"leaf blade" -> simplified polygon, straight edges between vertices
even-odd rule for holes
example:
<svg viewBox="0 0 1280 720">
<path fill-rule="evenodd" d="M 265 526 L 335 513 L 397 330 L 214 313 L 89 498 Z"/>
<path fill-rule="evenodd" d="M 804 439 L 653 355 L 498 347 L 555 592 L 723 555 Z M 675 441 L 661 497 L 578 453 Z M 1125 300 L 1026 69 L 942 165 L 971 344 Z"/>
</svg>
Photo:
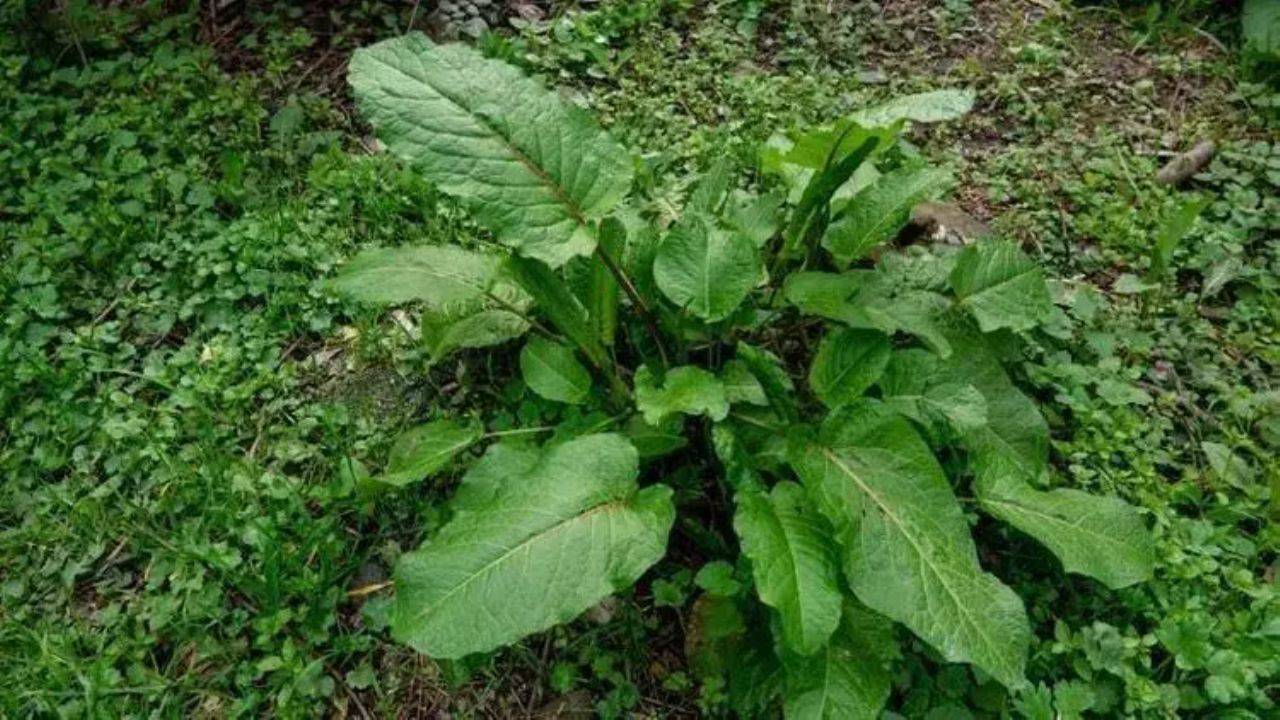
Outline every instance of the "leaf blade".
<svg viewBox="0 0 1280 720">
<path fill-rule="evenodd" d="M 674 514 L 669 488 L 659 485 L 639 490 L 635 481 L 638 471 L 635 449 L 618 435 L 585 435 L 531 457 L 505 477 L 500 477 L 502 468 L 490 466 L 489 493 L 475 493 L 435 537 L 401 559 L 396 568 L 397 597 L 392 619 L 393 637 L 434 658 L 454 658 L 495 648 L 570 619 L 637 578 L 662 556 Z"/>
<path fill-rule="evenodd" d="M 547 339 L 535 336 L 530 338 L 520 353 L 519 359 L 522 375 L 527 385 L 539 395 L 547 399 L 568 404 L 579 404 L 586 399 L 591 389 L 591 378 L 589 372 L 576 359 L 571 350 Z"/>
<path fill-rule="evenodd" d="M 357 50 L 350 63 L 349 80 L 359 106 L 392 153 L 411 161 L 445 192 L 464 198 L 477 218 L 505 244 L 557 268 L 573 256 L 590 254 L 596 244 L 588 222 L 603 217 L 629 189 L 633 171 L 629 155 L 606 135 L 584 111 L 560 101 L 556 95 L 515 68 L 459 44 L 436 45 L 419 33 L 412 33 Z"/>
<path fill-rule="evenodd" d="M 1021 600 L 1013 591 L 982 570 L 962 512 L 933 454 L 906 421 L 877 403 L 866 401 L 833 414 L 824 425 L 819 443 L 809 445 L 792 465 L 833 523 L 845 549 L 844 572 L 854 592 L 863 604 L 906 626 L 953 662 L 972 662 L 1010 688 L 1022 686 L 1031 630 Z"/>
<path fill-rule="evenodd" d="M 840 622 L 842 602 L 837 562 L 824 521 L 806 506 L 806 499 L 800 486 L 789 482 L 780 482 L 767 494 L 751 490 L 739 491 L 733 524 L 744 554 L 751 560 L 758 594 L 762 602 L 778 611 L 781 618 L 784 641 L 797 655 L 811 655 L 823 647 Z"/>
</svg>

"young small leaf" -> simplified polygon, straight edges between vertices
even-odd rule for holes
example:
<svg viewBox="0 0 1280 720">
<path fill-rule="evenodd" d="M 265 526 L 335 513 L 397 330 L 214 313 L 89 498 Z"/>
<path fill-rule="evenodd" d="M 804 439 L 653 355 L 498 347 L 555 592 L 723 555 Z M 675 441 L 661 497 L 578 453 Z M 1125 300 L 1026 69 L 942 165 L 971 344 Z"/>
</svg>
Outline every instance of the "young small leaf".
<svg viewBox="0 0 1280 720">
<path fill-rule="evenodd" d="M 843 267 L 863 257 L 873 248 L 896 237 L 909 220 L 912 208 L 919 203 L 942 192 L 951 181 L 950 173 L 944 169 L 927 168 L 906 168 L 890 172 L 859 192 L 849 203 L 845 212 L 830 224 L 822 238 L 822 244 Z"/>
<path fill-rule="evenodd" d="M 1042 269 L 1025 255 L 1016 245 L 1007 241 L 989 241 L 967 247 L 961 254 L 950 277 L 950 282 L 960 302 L 974 317 L 983 333 L 999 329 L 1026 330 L 1034 327 L 1044 320 L 1053 309 Z"/>
<path fill-rule="evenodd" d="M 1177 245 L 1192 228 L 1202 211 L 1212 203 L 1209 198 L 1195 197 L 1182 202 L 1163 220 L 1157 232 L 1151 258 L 1151 265 L 1147 277 L 1148 281 L 1157 281 L 1163 277 L 1168 268 Z"/>
<path fill-rule="evenodd" d="M 666 417 L 679 413 L 694 415 L 704 414 L 715 420 L 721 420 L 728 414 L 729 404 L 722 381 L 710 372 L 694 366 L 682 366 L 668 370 L 660 380 L 647 365 L 642 365 L 635 374 L 635 388 L 636 406 L 650 425 L 658 425 Z"/>
<path fill-rule="evenodd" d="M 709 322 L 721 320 L 728 316 L 760 281 L 762 269 L 759 251 L 749 237 L 718 228 L 712 219 L 700 215 L 693 215 L 685 218 L 671 230 L 658 248 L 653 267 L 654 278 L 658 287 L 666 297 L 680 307 Z"/>
<path fill-rule="evenodd" d="M 630 188 L 634 166 L 627 152 L 602 131 L 585 111 L 567 103 L 513 66 L 488 58 L 462 44 L 436 45 L 419 33 L 407 34 L 355 51 L 348 76 L 360 109 L 393 154 L 408 159 L 442 190 L 466 201 L 478 219 L 506 245 L 557 268 L 575 255 L 590 255 L 596 243 L 588 223 L 605 216 Z"/>
<path fill-rule="evenodd" d="M 428 477 L 447 467 L 454 457 L 480 439 L 483 429 L 476 423 L 462 424 L 446 418 L 417 426 L 402 433 L 393 444 L 385 471 L 369 480 L 374 482 L 397 487 L 403 487 Z"/>
<path fill-rule="evenodd" d="M 527 451 L 514 451 L 511 472 L 503 474 L 501 465 L 486 464 L 485 492 L 472 491 L 465 508 L 418 549 L 403 556 L 395 568 L 396 604 L 392 619 L 393 637 L 434 658 L 455 658 L 496 648 L 576 617 L 605 597 L 630 584 L 663 556 L 674 515 L 670 489 L 661 485 L 637 488 L 637 451 L 619 435 L 603 434 L 580 437 L 538 454 L 530 465 Z"/>
<path fill-rule="evenodd" d="M 519 362 L 525 383 L 537 394 L 549 400 L 572 404 L 581 403 L 587 398 L 591 388 L 591 378 L 588 370 L 579 363 L 570 349 L 544 338 L 535 336 L 530 338 L 520 353 Z"/>
<path fill-rule="evenodd" d="M 741 359 L 734 359 L 725 363 L 721 373 L 721 377 L 725 387 L 726 398 L 730 404 L 741 403 L 764 406 L 769 404 L 768 400 L 761 382 Z"/>
<path fill-rule="evenodd" d="M 891 345 L 887 336 L 876 331 L 847 328 L 830 333 L 823 338 L 810 370 L 809 381 L 811 388 L 821 401 L 832 409 L 851 403 L 861 398 L 864 392 L 879 379 L 889 360 L 891 353 Z"/>
<path fill-rule="evenodd" d="M 640 416 L 633 416 L 624 429 L 624 433 L 636 448 L 641 459 L 649 459 L 664 456 L 687 446 L 688 442 L 682 431 L 682 424 L 679 418 L 671 417 L 656 425 L 650 425 Z"/>
<path fill-rule="evenodd" d="M 778 218 L 779 210 L 784 199 L 780 193 L 774 193 L 758 196 L 754 196 L 736 191 L 730 198 L 721 217 L 722 222 L 731 231 L 749 238 L 757 248 L 763 248 L 778 231 Z"/>
<path fill-rule="evenodd" d="M 736 358 L 742 361 L 751 372 L 760 382 L 770 406 L 785 420 L 791 421 L 797 419 L 797 411 L 793 395 L 794 385 L 776 356 L 768 351 L 739 341 L 736 351 Z"/>
<path fill-rule="evenodd" d="M 434 360 L 440 360 L 454 350 L 495 346 L 521 336 L 529 330 L 529 323 L 521 316 L 504 309 L 481 309 L 474 312 L 450 313 L 446 312 L 438 313 L 430 311 L 424 313 L 421 329 L 424 342 Z"/>
<path fill-rule="evenodd" d="M 837 558 L 827 522 L 811 507 L 803 489 L 792 482 L 780 482 L 767 494 L 752 490 L 739 491 L 736 496 L 737 508 L 734 518 L 734 528 L 746 556 L 751 560 L 757 591 L 762 602 L 778 611 L 781 621 L 783 638 L 789 648 L 799 655 L 812 655 L 824 646 L 840 620 L 842 601 Z"/>
<path fill-rule="evenodd" d="M 587 311 L 590 321 L 602 343 L 610 347 L 614 345 L 616 331 L 620 290 L 615 277 L 600 256 L 591 257 L 587 293 Z M 627 233 L 624 223 L 615 217 L 609 217 L 600 222 L 599 243 L 600 250 L 615 261 L 622 258 L 627 241 Z"/>
</svg>

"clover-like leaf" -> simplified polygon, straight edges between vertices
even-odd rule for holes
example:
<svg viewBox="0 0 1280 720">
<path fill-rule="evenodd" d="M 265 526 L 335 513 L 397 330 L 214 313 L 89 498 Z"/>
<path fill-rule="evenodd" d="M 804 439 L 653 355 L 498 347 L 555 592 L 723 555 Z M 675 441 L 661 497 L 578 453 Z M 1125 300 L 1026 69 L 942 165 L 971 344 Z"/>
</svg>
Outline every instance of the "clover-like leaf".
<svg viewBox="0 0 1280 720">
<path fill-rule="evenodd" d="M 710 322 L 723 319 L 733 312 L 748 294 L 761 280 L 762 269 L 759 250 L 749 237 L 720 228 L 712 219 L 699 214 L 693 214 L 685 218 L 671 230 L 658 248 L 653 265 L 653 277 L 658 287 L 668 299 L 698 317 Z"/>
<path fill-rule="evenodd" d="M 890 358 L 891 345 L 888 337 L 880 332 L 853 328 L 846 328 L 828 334 L 823 338 L 810 370 L 809 383 L 814 392 L 822 402 L 832 409 L 854 402 L 880 378 Z"/>
<path fill-rule="evenodd" d="M 572 404 L 582 403 L 587 397 L 591 388 L 591 378 L 588 370 L 577 361 L 572 350 L 550 340 L 536 336 L 530 338 L 520 353 L 519 362 L 525 383 L 537 394 L 549 400 Z"/>
<path fill-rule="evenodd" d="M 490 59 L 462 44 L 437 45 L 416 32 L 357 50 L 350 63 L 349 78 L 359 108 L 392 153 L 408 160 L 443 191 L 462 198 L 480 221 L 506 245 L 557 268 L 573 256 L 591 254 L 596 244 L 590 224 L 606 215 L 630 188 L 633 167 L 629 154 L 606 135 L 588 115 L 509 64 Z"/>
<path fill-rule="evenodd" d="M 799 655 L 812 655 L 824 646 L 840 620 L 842 602 L 837 555 L 826 520 L 810 505 L 803 489 L 792 482 L 780 482 L 768 494 L 750 489 L 737 492 L 734 527 L 745 555 L 751 560 L 757 591 L 762 602 L 779 612 L 784 642 Z"/>
<path fill-rule="evenodd" d="M 989 241 L 967 247 L 961 254 L 950 276 L 950 282 L 961 305 L 971 313 L 983 332 L 990 332 L 998 329 L 1027 330 L 1041 323 L 1053 309 L 1042 269 L 1022 252 L 1017 245 L 1007 241 Z"/>
<path fill-rule="evenodd" d="M 674 515 L 670 489 L 663 485 L 637 487 L 638 461 L 635 449 L 621 435 L 601 434 L 579 437 L 542 452 L 499 445 L 464 480 L 453 518 L 418 549 L 402 557 L 395 570 L 396 604 L 392 616 L 392 636 L 435 658 L 455 658 L 496 648 L 574 618 L 609 595 L 629 585 L 662 557 Z"/>
<path fill-rule="evenodd" d="M 721 420 L 728 414 L 729 404 L 723 382 L 709 371 L 693 366 L 683 366 L 670 369 L 661 378 L 646 365 L 640 367 L 635 374 L 635 390 L 636 406 L 650 425 L 658 425 L 667 417 L 679 413 L 694 415 L 704 414 L 715 420 Z"/>
<path fill-rule="evenodd" d="M 905 419 L 875 401 L 865 400 L 831 415 L 823 425 L 819 438 L 793 459 L 793 466 L 834 526 L 844 549 L 843 571 L 852 589 L 862 603 L 908 627 L 952 662 L 971 662 L 1010 688 L 1022 686 L 1031 630 L 1020 597 L 993 576 L 982 571 L 963 512 L 930 449 Z"/>
</svg>

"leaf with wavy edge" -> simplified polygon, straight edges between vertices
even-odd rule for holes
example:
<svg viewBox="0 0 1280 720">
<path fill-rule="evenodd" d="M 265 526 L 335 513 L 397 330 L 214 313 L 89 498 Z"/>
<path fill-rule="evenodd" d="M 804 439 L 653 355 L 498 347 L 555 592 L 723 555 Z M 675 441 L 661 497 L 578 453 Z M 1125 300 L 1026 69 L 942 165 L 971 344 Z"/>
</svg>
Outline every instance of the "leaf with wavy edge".
<svg viewBox="0 0 1280 720">
<path fill-rule="evenodd" d="M 416 32 L 357 50 L 350 63 L 349 78 L 359 108 L 391 152 L 410 161 L 443 191 L 466 200 L 477 220 L 516 251 L 558 267 L 574 256 L 590 254 L 597 244 L 590 224 L 606 215 L 629 189 L 634 169 L 628 153 L 605 134 L 585 111 L 561 101 L 557 95 L 513 66 L 488 58 L 462 44 L 437 45 Z"/>
<path fill-rule="evenodd" d="M 1139 513 L 1131 506 L 1116 498 L 1096 496 L 1081 491 L 1063 488 L 1046 491 L 1035 489 L 1019 471 L 1017 465 L 1004 456 L 997 455 L 977 459 L 974 491 L 984 511 L 1024 532 L 1042 544 L 1061 560 L 1066 571 L 1093 577 L 1111 588 L 1120 588 L 1150 579 L 1154 563 L 1154 549 L 1151 537 Z"/>
<path fill-rule="evenodd" d="M 908 627 L 952 662 L 971 662 L 1012 689 L 1022 685 L 1031 629 L 1020 597 L 993 576 L 982 571 L 964 514 L 933 454 L 905 419 L 875 401 L 864 401 L 833 414 L 824 424 L 818 440 L 793 459 L 794 467 L 836 529 L 844 549 L 844 572 L 856 596 L 867 606 Z"/>
<path fill-rule="evenodd" d="M 415 551 L 404 555 L 396 566 L 396 603 L 392 617 L 393 637 L 435 658 L 455 658 L 500 647 L 578 616 L 605 597 L 629 585 L 662 557 L 674 515 L 670 489 L 661 485 L 637 488 L 638 460 L 635 448 L 618 434 L 583 436 L 540 453 L 503 445 L 493 461 L 477 463 L 479 477 L 466 479 L 452 520 Z"/>
</svg>

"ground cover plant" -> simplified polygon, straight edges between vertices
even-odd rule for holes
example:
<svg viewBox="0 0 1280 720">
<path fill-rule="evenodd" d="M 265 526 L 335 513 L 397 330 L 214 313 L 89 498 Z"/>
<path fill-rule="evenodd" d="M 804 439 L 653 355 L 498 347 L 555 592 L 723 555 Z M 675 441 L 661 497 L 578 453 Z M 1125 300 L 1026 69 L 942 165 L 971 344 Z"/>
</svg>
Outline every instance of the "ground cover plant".
<svg viewBox="0 0 1280 720">
<path fill-rule="evenodd" d="M 635 581 L 664 555 L 678 506 L 663 478 L 718 456 L 717 481 L 733 502 L 733 528 L 744 555 L 711 561 L 698 571 L 704 613 L 737 620 L 708 638 L 704 661 L 729 665 L 730 683 L 752 681 L 750 692 L 732 699 L 739 715 L 770 712 L 778 694 L 788 717 L 878 717 L 889 694 L 893 619 L 910 629 L 951 662 L 969 662 L 1010 689 L 1023 687 L 1030 627 L 1020 598 L 981 567 L 959 502 L 936 453 L 952 465 L 952 479 L 969 478 L 980 508 L 1043 542 L 1071 570 L 1120 588 L 1150 578 L 1153 550 L 1141 517 L 1123 502 L 1065 489 L 1039 490 L 1047 465 L 1047 428 L 1034 404 L 1013 385 L 999 362 L 999 348 L 1047 320 L 1052 305 L 1043 272 L 1012 243 L 992 239 L 952 253 L 881 254 L 881 246 L 903 230 L 913 206 L 944 189 L 947 174 L 894 150 L 904 123 L 954 120 L 973 104 L 969 92 L 945 90 L 899 98 L 829 125 L 794 132 L 769 144 L 762 167 L 786 177 L 795 201 L 737 190 L 731 169 L 720 163 L 695 184 L 677 221 L 663 232 L 626 209 L 634 161 L 584 114 L 510 67 L 466 48 L 410 35 L 357 51 L 349 73 L 358 103 L 388 147 L 445 192 L 459 196 L 507 252 L 434 245 L 365 251 L 334 282 L 339 291 L 367 302 L 421 303 L 438 352 L 501 344 L 535 331 L 520 350 L 519 369 L 527 386 L 546 401 L 585 405 L 586 419 L 556 428 L 546 444 L 511 439 L 490 446 L 467 471 L 448 507 L 449 519 L 396 565 L 392 635 L 433 658 L 457 658 L 494 649 L 574 618 Z M 441 419 L 406 431 L 396 443 L 386 472 L 367 481 L 400 487 L 436 474 L 486 436 L 476 420 Z M 809 392 L 797 391 L 785 361 L 756 343 L 770 335 L 802 333 L 806 316 L 816 317 L 816 353 L 800 347 Z M 637 486 L 642 452 L 658 481 Z M 735 565 L 749 566 L 749 582 L 735 581 Z M 852 267 L 875 254 L 873 267 Z"/>
<path fill-rule="evenodd" d="M 471 45 L 605 127 L 583 136 L 619 149 L 629 162 L 629 191 L 588 224 L 651 308 L 667 360 L 621 284 L 613 304 L 594 254 L 572 256 L 554 272 L 587 319 L 618 310 L 600 370 L 506 266 L 518 254 L 473 206 L 379 143 L 346 78 L 356 49 L 434 26 L 432 3 L 71 3 L 0 2 L 0 367 L 0 713 L 6 716 L 709 717 L 800 712 L 821 696 L 804 681 L 832 657 L 875 656 L 849 676 L 893 718 L 1265 718 L 1274 714 L 1280 676 L 1274 485 L 1280 477 L 1274 371 L 1280 359 L 1280 257 L 1274 64 L 1267 61 L 1264 3 L 874 2 L 520 2 Z M 977 551 L 977 566 L 1017 598 L 1025 614 L 1025 684 L 1012 690 L 974 662 L 950 662 L 933 638 L 868 606 L 836 562 L 842 614 L 822 653 L 790 649 L 782 570 L 757 580 L 778 517 L 812 519 L 843 558 L 843 535 L 809 498 L 805 448 L 844 439 L 838 419 L 875 412 L 905 421 L 950 494 L 965 526 L 947 541 Z M 397 641 L 398 568 L 412 567 L 464 510 L 494 507 L 488 493 L 538 458 L 600 434 L 635 446 L 637 472 L 608 475 L 620 496 L 665 484 L 676 512 L 659 561 L 574 619 L 490 651 L 445 660 Z M 1122 499 L 1151 535 L 1150 577 L 1132 584 L 999 516 L 987 491 L 1015 488 L 1017 502 L 1075 496 Z M 658 248 L 699 214 L 711 238 L 778 227 L 758 251 L 760 277 L 726 318 L 705 321 L 720 298 L 670 297 L 629 246 Z M 964 88 L 942 117 L 907 119 L 808 222 L 811 253 L 777 255 L 821 157 L 804 154 L 870 111 L 906 97 Z M 367 258 L 425 248 L 495 257 L 495 282 L 478 301 L 371 303 L 341 293 L 342 278 Z M 984 333 L 952 283 L 955 262 L 1010 243 L 1046 281 L 1050 305 L 1033 328 Z M 969 430 L 999 418 L 978 379 L 1001 379 L 1042 419 L 1045 471 L 1027 487 L 997 466 L 985 476 Z M 848 200 L 880 179 L 916 177 L 929 197 L 906 228 L 847 264 L 821 243 L 822 227 L 851 226 Z M 813 369 L 822 347 L 858 333 L 891 335 L 890 361 L 853 404 Z M 796 436 L 775 429 L 779 415 L 742 346 L 770 352 L 791 386 Z M 916 307 L 851 293 L 874 279 L 877 292 L 955 308 L 931 329 L 875 312 Z M 1163 164 L 1206 138 L 1217 145 L 1211 163 L 1173 187 L 1154 180 Z M 997 354 L 991 377 L 957 370 L 966 332 Z M 728 414 L 701 393 L 676 412 L 672 378 L 697 387 L 722 385 Z M 421 441 L 466 444 L 440 468 L 413 462 Z M 912 393 L 913 365 L 952 378 Z M 889 458 L 858 441 L 845 453 L 858 462 Z M 566 464 L 587 485 L 589 465 Z"/>
</svg>

